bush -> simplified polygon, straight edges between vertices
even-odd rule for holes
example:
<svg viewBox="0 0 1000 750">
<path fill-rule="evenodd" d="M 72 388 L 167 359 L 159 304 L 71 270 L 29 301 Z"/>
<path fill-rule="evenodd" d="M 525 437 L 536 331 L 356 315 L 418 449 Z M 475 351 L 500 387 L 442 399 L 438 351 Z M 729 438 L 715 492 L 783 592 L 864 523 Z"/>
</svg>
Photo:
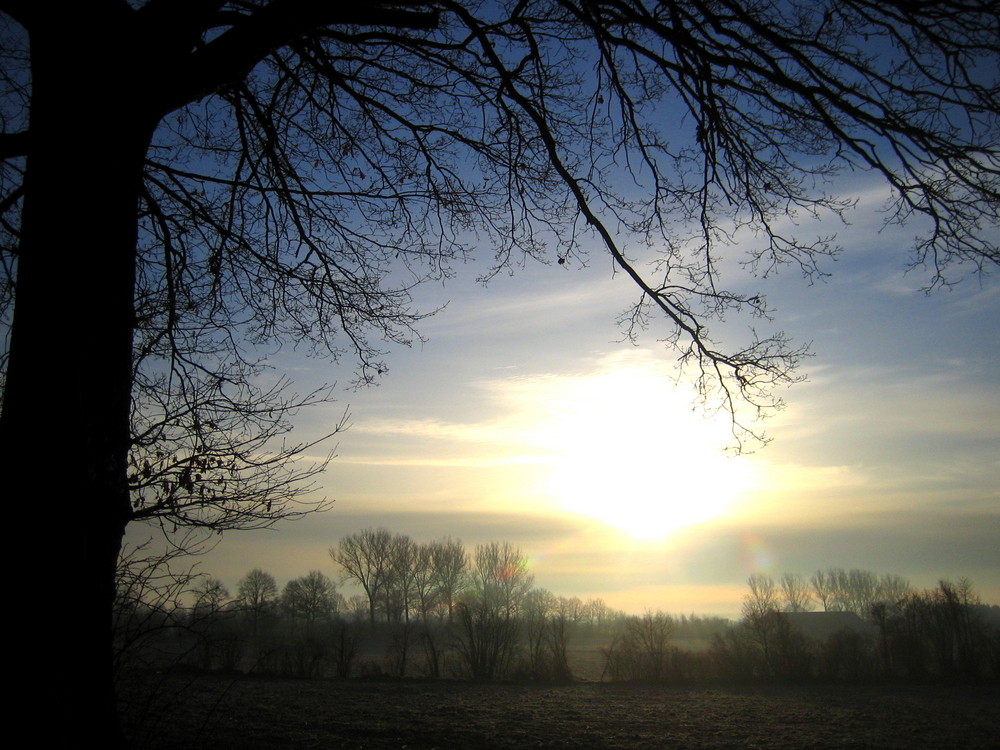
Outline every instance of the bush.
<svg viewBox="0 0 1000 750">
<path fill-rule="evenodd" d="M 820 649 L 818 663 L 819 677 L 840 681 L 862 681 L 869 680 L 877 674 L 876 650 L 872 639 L 854 631 L 842 630 L 829 637 Z"/>
<path fill-rule="evenodd" d="M 628 617 L 623 622 L 623 632 L 616 637 L 609 648 L 601 650 L 605 660 L 605 671 L 613 680 L 626 681 L 662 681 L 670 677 L 670 661 L 671 651 L 669 644 L 674 626 L 673 619 L 663 612 L 647 613 L 641 617 Z"/>
</svg>

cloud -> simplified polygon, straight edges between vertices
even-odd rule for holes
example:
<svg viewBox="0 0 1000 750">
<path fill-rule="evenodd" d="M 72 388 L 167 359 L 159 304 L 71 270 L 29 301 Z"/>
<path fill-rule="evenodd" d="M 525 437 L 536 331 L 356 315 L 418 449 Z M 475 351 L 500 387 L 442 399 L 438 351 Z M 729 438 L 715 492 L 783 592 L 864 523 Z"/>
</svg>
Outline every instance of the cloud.
<svg viewBox="0 0 1000 750">
<path fill-rule="evenodd" d="M 398 456 L 386 455 L 376 458 L 364 458 L 348 457 L 340 460 L 339 463 L 361 466 L 427 467 L 440 468 L 491 468 L 512 466 L 541 464 L 545 463 L 545 458 L 537 455 L 501 455 L 467 458 L 418 458 L 410 456 Z"/>
<path fill-rule="evenodd" d="M 523 344 L 530 333 L 562 328 L 586 330 L 595 325 L 609 327 L 617 314 L 639 291 L 623 277 L 613 278 L 611 272 L 593 268 L 566 270 L 559 266 L 527 268 L 516 275 L 516 279 L 498 278 L 486 286 L 457 283 L 450 289 L 452 300 L 447 308 L 424 323 L 421 330 L 431 339 L 439 338 L 451 340 L 501 340 L 514 337 Z"/>
</svg>

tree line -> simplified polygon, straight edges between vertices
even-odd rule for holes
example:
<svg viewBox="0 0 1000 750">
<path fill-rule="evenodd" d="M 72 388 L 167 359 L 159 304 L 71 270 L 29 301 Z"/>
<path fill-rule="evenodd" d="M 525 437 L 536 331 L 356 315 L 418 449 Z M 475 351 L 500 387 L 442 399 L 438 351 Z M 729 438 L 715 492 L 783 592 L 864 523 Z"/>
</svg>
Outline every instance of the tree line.
<svg viewBox="0 0 1000 750">
<path fill-rule="evenodd" d="M 1000 608 L 983 605 L 969 581 L 941 582 L 935 590 L 914 590 L 902 576 L 829 567 L 812 575 L 750 576 L 739 620 L 649 611 L 635 616 L 609 607 L 602 599 L 559 596 L 536 586 L 523 552 L 506 542 L 491 542 L 467 551 L 461 541 L 449 538 L 422 543 L 380 527 L 345 536 L 328 552 L 338 571 L 336 580 L 316 569 L 279 587 L 273 575 L 256 567 L 241 577 L 234 595 L 215 577 L 166 576 L 167 586 L 136 573 L 150 568 L 150 560 L 134 560 L 120 573 L 117 637 L 122 668 L 180 662 L 190 667 L 311 678 L 377 675 L 498 679 L 568 680 L 575 677 L 571 644 L 600 660 L 600 679 L 681 682 L 744 680 L 996 679 L 1000 674 Z M 362 593 L 342 594 L 345 584 Z"/>
<path fill-rule="evenodd" d="M 162 561 L 139 558 L 120 572 L 117 613 L 119 650 L 125 651 L 144 638 L 143 658 L 178 659 L 205 669 L 236 669 L 310 677 L 331 674 L 341 677 L 386 672 L 395 676 L 464 676 L 491 679 L 515 675 L 534 678 L 571 677 L 566 651 L 570 633 L 585 629 L 600 632 L 625 615 L 598 598 L 561 597 L 534 585 L 525 554 L 507 542 L 491 542 L 467 551 L 460 541 L 449 538 L 423 543 L 379 527 L 343 537 L 328 553 L 340 573 L 337 581 L 317 569 L 288 582 L 281 590 L 272 574 L 255 567 L 242 577 L 233 596 L 217 578 L 168 577 L 169 585 L 159 586 L 139 572 Z M 352 583 L 362 592 L 346 596 L 338 589 Z"/>
<path fill-rule="evenodd" d="M 941 580 L 934 589 L 915 590 L 900 575 L 878 575 L 868 570 L 834 568 L 816 571 L 807 584 L 801 576 L 787 573 L 777 580 L 763 574 L 750 575 L 739 624 L 713 639 L 711 653 L 726 677 L 803 679 L 814 677 L 843 680 L 897 679 L 956 679 L 975 680 L 1000 677 L 1000 607 L 984 605 L 968 579 Z"/>
</svg>

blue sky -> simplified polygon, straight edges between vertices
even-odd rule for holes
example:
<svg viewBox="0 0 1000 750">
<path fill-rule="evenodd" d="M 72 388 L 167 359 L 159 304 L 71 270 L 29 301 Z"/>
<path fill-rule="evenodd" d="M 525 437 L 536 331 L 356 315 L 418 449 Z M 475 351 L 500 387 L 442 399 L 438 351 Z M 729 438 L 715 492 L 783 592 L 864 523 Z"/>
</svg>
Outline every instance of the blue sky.
<svg viewBox="0 0 1000 750">
<path fill-rule="evenodd" d="M 272 363 L 302 390 L 334 379 L 343 385 L 337 403 L 299 415 L 298 435 L 305 439 L 332 425 L 348 408 L 352 427 L 339 437 L 336 457 L 320 484 L 333 509 L 267 531 L 229 534 L 199 565 L 234 587 L 250 567 L 264 567 L 283 582 L 315 568 L 337 576 L 326 550 L 343 535 L 379 525 L 422 541 L 451 536 L 471 547 L 487 541 L 509 541 L 529 556 L 537 584 L 561 595 L 600 596 L 615 608 L 736 615 L 747 575 L 858 567 L 906 576 L 916 587 L 933 586 L 939 578 L 970 577 L 986 601 L 1000 603 L 1000 289 L 995 278 L 970 278 L 926 296 L 927 273 L 905 269 L 915 227 L 881 229 L 878 192 L 868 191 L 847 226 L 835 226 L 844 251 L 825 282 L 810 285 L 791 272 L 760 283 L 776 313 L 775 325 L 814 351 L 801 370 L 809 379 L 781 393 L 788 406 L 764 424 L 772 443 L 735 459 L 723 453 L 730 439 L 726 415 L 705 416 L 673 366 L 677 355 L 657 341 L 668 331 L 654 326 L 636 347 L 622 341 L 614 319 L 635 297 L 627 279 L 611 274 L 610 262 L 595 252 L 588 267 L 531 264 L 482 288 L 471 265 L 446 285 L 420 289 L 419 305 L 448 307 L 419 326 L 426 343 L 390 352 L 390 371 L 377 387 L 352 392 L 349 363 L 335 366 L 283 351 Z M 736 332 L 747 323 L 728 321 Z"/>
</svg>

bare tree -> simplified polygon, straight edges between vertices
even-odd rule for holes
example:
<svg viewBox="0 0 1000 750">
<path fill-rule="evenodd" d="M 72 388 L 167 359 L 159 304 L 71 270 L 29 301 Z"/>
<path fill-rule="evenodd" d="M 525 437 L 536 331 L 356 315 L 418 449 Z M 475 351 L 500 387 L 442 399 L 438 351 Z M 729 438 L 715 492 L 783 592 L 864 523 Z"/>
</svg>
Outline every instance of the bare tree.
<svg viewBox="0 0 1000 750">
<path fill-rule="evenodd" d="M 405 676 L 416 631 L 411 621 L 411 617 L 418 602 L 417 583 L 421 561 L 419 546 L 408 536 L 396 533 L 392 538 L 389 548 L 388 569 L 384 591 L 384 606 L 389 635 L 388 655 L 393 675 L 400 677 Z"/>
<path fill-rule="evenodd" d="M 567 621 L 575 625 L 580 623 L 583 619 L 585 615 L 585 606 L 582 600 L 578 597 L 559 597 L 558 606 L 558 613 L 567 619 Z"/>
<path fill-rule="evenodd" d="M 598 598 L 587 599 L 586 609 L 588 624 L 596 629 L 600 630 L 612 616 L 613 612 L 603 599 Z"/>
<path fill-rule="evenodd" d="M 551 618 L 556 613 L 557 597 L 547 589 L 533 589 L 526 594 L 523 604 L 521 616 L 527 650 L 527 664 L 530 675 L 537 678 L 547 676 L 551 670 L 548 648 L 548 634 Z"/>
<path fill-rule="evenodd" d="M 391 539 L 388 550 L 388 562 L 386 580 L 384 588 L 385 611 L 387 620 L 392 623 L 409 622 L 417 594 L 415 584 L 417 579 L 420 562 L 419 546 L 408 535 L 396 534 Z"/>
<path fill-rule="evenodd" d="M 878 577 L 873 571 L 860 569 L 851 569 L 845 573 L 841 570 L 837 571 L 840 583 L 839 587 L 842 609 L 853 612 L 863 617 L 867 616 L 871 606 L 879 600 L 879 590 Z"/>
<path fill-rule="evenodd" d="M 778 611 L 780 606 L 780 595 L 772 577 L 764 574 L 756 573 L 748 577 L 747 584 L 750 590 L 744 597 L 742 609 L 744 616 L 758 617 L 768 613 Z"/>
<path fill-rule="evenodd" d="M 747 581 L 750 591 L 743 598 L 741 624 L 747 629 L 768 670 L 772 670 L 775 662 L 775 650 L 776 642 L 782 623 L 779 611 L 780 599 L 777 587 L 771 577 L 763 574 L 752 574 Z"/>
<path fill-rule="evenodd" d="M 345 605 L 345 615 L 352 621 L 369 620 L 369 602 L 367 596 L 356 594 L 347 598 Z"/>
<path fill-rule="evenodd" d="M 263 363 L 256 351 L 294 341 L 321 353 L 354 356 L 361 382 L 385 372 L 380 341 L 410 342 L 422 313 L 409 305 L 413 284 L 449 275 L 452 263 L 482 244 L 498 272 L 527 257 L 579 265 L 587 247 L 600 247 L 638 288 L 639 300 L 624 320 L 629 336 L 650 323 L 654 311 L 666 324 L 657 336 L 678 347 L 704 390 L 733 412 L 745 398 L 753 413 L 779 404 L 770 386 L 794 380 L 800 350 L 777 331 L 712 337 L 708 324 L 724 315 L 766 318 L 772 312 L 760 293 L 723 285 L 719 260 L 737 251 L 759 273 L 786 264 L 815 279 L 835 247 L 831 239 L 788 236 L 777 220 L 798 213 L 837 214 L 852 203 L 823 186 L 844 170 L 868 170 L 890 190 L 889 220 L 923 219 L 913 261 L 929 267 L 928 286 L 946 283 L 964 268 L 992 269 L 1000 256 L 989 231 L 998 223 L 998 20 L 993 2 L 682 0 L 531 0 L 477 4 L 446 0 L 371 0 L 346 6 L 293 0 L 100 2 L 59 5 L 4 0 L 0 69 L 0 232 L 3 320 L 10 325 L 0 449 L 21 488 L 51 476 L 73 522 L 63 544 L 80 561 L 74 606 L 100 648 L 84 649 L 71 672 L 105 687 L 76 689 L 96 702 L 82 712 L 95 731 L 115 732 L 115 701 L 110 689 L 110 612 L 121 533 L 137 512 L 154 506 L 165 524 L 208 521 L 184 497 L 229 513 L 212 484 L 220 475 L 203 468 L 197 428 L 181 406 L 192 399 L 247 410 L 259 394 L 241 389 Z M 133 410 L 147 383 L 164 388 L 173 423 L 195 431 L 167 468 L 170 484 L 135 497 L 128 480 L 146 461 L 133 462 Z M 101 161 L 67 200 L 67 174 L 79 165 L 81 144 Z M 54 424 L 77 442 L 54 466 L 47 449 Z M 270 511 L 252 491 L 239 512 L 254 521 Z M 735 247 L 742 228 L 757 230 L 760 241 Z M 209 482 L 203 497 L 194 486 L 193 471 Z M 142 406 L 143 420 L 156 421 L 156 408 Z M 174 499 L 189 512 L 171 516 Z"/>
<path fill-rule="evenodd" d="M 798 612 L 811 611 L 813 607 L 813 600 L 810 592 L 809 585 L 801 575 L 785 573 L 780 580 L 781 593 L 783 598 L 784 610 L 788 612 Z"/>
<path fill-rule="evenodd" d="M 810 579 L 816 598 L 820 603 L 824 611 L 834 611 L 835 605 L 835 593 L 830 575 L 825 571 L 820 568 Z"/>
<path fill-rule="evenodd" d="M 458 652 L 469 674 L 476 679 L 491 679 L 503 674 L 514 660 L 519 643 L 519 616 L 522 605 L 532 585 L 533 577 L 527 569 L 527 560 L 518 549 L 505 542 L 477 546 L 473 556 L 474 565 L 470 575 L 471 583 L 458 607 Z"/>
<path fill-rule="evenodd" d="M 369 621 L 375 623 L 377 606 L 387 584 L 390 571 L 390 559 L 392 540 L 391 532 L 383 528 L 368 528 L 356 534 L 348 535 L 341 539 L 337 548 L 330 548 L 329 553 L 334 562 L 343 570 L 343 579 L 357 582 L 364 590 L 368 598 Z"/>
<path fill-rule="evenodd" d="M 312 631 L 317 624 L 329 620 L 336 614 L 338 607 L 338 597 L 335 585 L 326 575 L 319 571 L 312 571 L 304 576 L 289 581 L 282 590 L 281 602 L 283 610 L 293 622 L 300 621 L 304 623 L 307 631 Z"/>
<path fill-rule="evenodd" d="M 855 569 L 830 568 L 824 571 L 819 569 L 811 579 L 812 586 L 825 611 L 850 611 L 867 618 L 871 613 L 873 606 L 880 603 L 892 604 L 902 598 L 909 589 L 909 583 L 903 578 L 894 574 L 885 574 L 880 576 L 869 570 Z"/>
<path fill-rule="evenodd" d="M 433 552 L 431 544 L 421 544 L 417 546 L 416 555 L 417 559 L 413 579 L 413 590 L 416 601 L 415 609 L 419 614 L 421 620 L 425 622 L 429 620 L 432 612 L 436 608 L 440 595 L 440 590 L 437 584 L 433 563 Z"/>
<path fill-rule="evenodd" d="M 467 572 L 469 563 L 468 556 L 460 540 L 454 540 L 449 537 L 442 540 L 430 543 L 432 563 L 436 582 L 440 595 L 440 601 L 449 621 L 451 621 L 455 604 L 467 580 Z"/>
<path fill-rule="evenodd" d="M 940 580 L 936 593 L 936 625 L 935 630 L 939 673 L 946 675 L 959 675 L 969 678 L 979 678 L 986 670 L 987 638 L 985 625 L 981 618 L 980 597 L 975 591 L 970 579 L 964 577 L 955 582 Z"/>
<path fill-rule="evenodd" d="M 909 581 L 901 576 L 896 574 L 884 574 L 879 578 L 877 600 L 893 605 L 902 599 L 911 589 Z"/>
<path fill-rule="evenodd" d="M 447 539 L 419 545 L 417 567 L 414 578 L 414 591 L 418 601 L 421 619 L 419 637 L 425 657 L 425 669 L 430 676 L 440 676 L 444 655 L 449 647 L 450 631 L 456 599 L 465 581 L 467 556 L 461 542 Z M 436 614 L 436 619 L 432 619 L 432 614 Z"/>
<path fill-rule="evenodd" d="M 116 595 L 113 617 L 115 640 L 114 663 L 116 676 L 127 666 L 152 667 L 159 668 L 165 663 L 174 663 L 180 658 L 173 649 L 176 638 L 171 638 L 171 648 L 165 645 L 166 636 L 186 628 L 184 599 L 188 599 L 200 578 L 188 560 L 180 561 L 186 556 L 187 544 L 177 548 L 156 549 L 152 539 L 138 545 L 124 547 L 116 578 Z"/>
<path fill-rule="evenodd" d="M 668 675 L 670 653 L 669 644 L 675 629 L 675 621 L 667 614 L 660 611 L 654 612 L 648 611 L 641 616 L 626 617 L 622 624 L 622 631 L 604 652 L 606 672 L 615 680 L 646 680 L 659 681 L 665 679 Z"/>
<path fill-rule="evenodd" d="M 563 613 L 557 613 L 549 620 L 546 632 L 546 637 L 551 663 L 546 677 L 560 681 L 567 681 L 572 679 L 573 675 L 572 670 L 569 664 L 568 647 L 575 626 Z"/>
<path fill-rule="evenodd" d="M 224 632 L 226 624 L 231 621 L 235 613 L 227 608 L 230 601 L 230 594 L 227 588 L 219 579 L 210 576 L 200 580 L 193 590 L 194 604 L 190 612 L 189 630 L 196 635 L 198 640 L 199 664 L 204 669 L 213 668 L 223 649 L 224 642 L 232 638 L 233 634 Z"/>
<path fill-rule="evenodd" d="M 292 427 L 290 419 L 297 411 L 329 400 L 326 391 L 299 397 L 288 392 L 288 381 L 281 380 L 265 389 L 256 385 L 263 373 L 262 366 L 219 365 L 207 373 L 196 371 L 175 372 L 192 366 L 161 362 L 151 365 L 155 372 L 147 374 L 143 355 L 137 355 L 131 415 L 132 438 L 128 461 L 128 479 L 133 522 L 154 523 L 168 529 L 201 528 L 218 534 L 226 530 L 263 528 L 286 519 L 329 507 L 325 500 L 312 498 L 316 488 L 311 480 L 326 469 L 330 456 L 309 460 L 309 451 L 344 428 L 346 415 L 323 438 L 305 443 L 288 443 L 283 440 Z"/>
<path fill-rule="evenodd" d="M 471 572 L 472 588 L 476 594 L 486 599 L 504 616 L 515 616 L 518 612 L 524 597 L 531 588 L 534 577 L 528 570 L 527 559 L 519 549 L 506 542 L 493 542 L 477 546 L 473 556 L 474 565 Z"/>
<path fill-rule="evenodd" d="M 941 677 L 978 680 L 991 672 L 995 675 L 997 665 L 995 655 L 997 632 L 995 624 L 991 627 L 981 618 L 985 611 L 969 580 L 963 578 L 956 583 L 942 580 L 934 590 L 911 591 L 891 605 L 880 605 L 875 608 L 875 621 L 879 628 L 879 645 L 885 674 L 920 679 L 933 674 Z"/>
<path fill-rule="evenodd" d="M 193 609 L 195 613 L 202 611 L 214 613 L 220 611 L 229 600 L 230 596 L 228 589 L 222 581 L 213 577 L 207 577 L 199 582 L 193 589 L 195 600 Z"/>
<path fill-rule="evenodd" d="M 253 633 L 257 632 L 260 622 L 274 607 L 278 599 L 278 588 L 274 577 L 269 573 L 259 568 L 253 568 L 238 583 L 238 599 L 239 607 L 251 624 L 251 629 Z"/>
</svg>

